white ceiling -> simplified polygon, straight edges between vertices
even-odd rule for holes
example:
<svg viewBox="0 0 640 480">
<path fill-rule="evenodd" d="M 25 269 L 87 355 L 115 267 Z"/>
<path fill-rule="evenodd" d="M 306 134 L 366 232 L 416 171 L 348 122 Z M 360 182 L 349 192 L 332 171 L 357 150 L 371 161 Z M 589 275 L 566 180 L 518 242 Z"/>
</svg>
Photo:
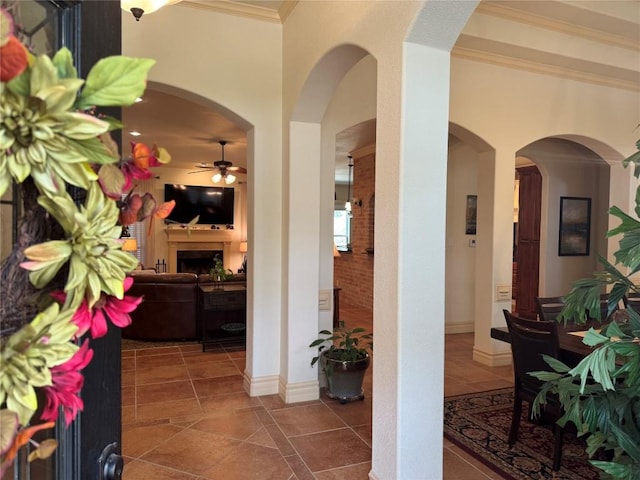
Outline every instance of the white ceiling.
<svg viewBox="0 0 640 480">
<path fill-rule="evenodd" d="M 246 133 L 223 114 L 196 102 L 179 98 L 149 86 L 143 101 L 122 111 L 125 127 L 123 141 L 125 145 L 131 140 L 149 143 L 158 142 L 172 154 L 172 166 L 196 170 L 195 165 L 201 162 L 212 162 L 220 159 L 219 140 L 227 140 L 229 144 L 225 149 L 225 159 L 246 168 Z M 481 3 L 477 11 L 484 15 L 515 19 L 529 25 L 541 26 L 550 30 L 561 30 L 578 38 L 604 39 L 614 45 L 625 46 L 638 54 L 640 66 L 640 0 L 609 0 L 605 1 L 573 0 L 558 1 L 540 0 L 510 0 L 492 1 L 486 0 Z M 578 75 L 615 82 L 625 85 L 640 85 L 640 69 L 613 68 L 603 62 L 578 60 L 573 64 L 562 56 L 491 40 L 463 32 L 453 51 L 478 52 L 483 56 L 492 55 L 496 58 L 510 58 L 527 61 L 549 68 L 569 67 Z M 248 16 L 270 22 L 282 23 L 296 5 L 298 0 L 279 1 L 257 0 L 184 0 L 177 5 L 164 8 L 200 8 L 233 15 Z M 375 143 L 375 122 L 366 122 L 350 128 L 338 135 L 336 156 L 337 162 L 336 181 L 347 181 L 347 155 L 355 150 Z M 135 138 L 127 136 L 132 129 L 142 132 L 143 136 Z"/>
</svg>

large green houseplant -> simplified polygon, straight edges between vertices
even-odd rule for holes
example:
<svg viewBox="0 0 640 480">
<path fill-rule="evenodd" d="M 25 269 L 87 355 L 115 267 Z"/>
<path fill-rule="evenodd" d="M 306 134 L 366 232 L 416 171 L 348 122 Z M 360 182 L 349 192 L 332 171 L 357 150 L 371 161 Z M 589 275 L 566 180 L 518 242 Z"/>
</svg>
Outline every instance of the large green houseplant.
<svg viewBox="0 0 640 480">
<path fill-rule="evenodd" d="M 608 212 L 621 220 L 620 225 L 608 232 L 608 236 L 620 235 L 619 248 L 614 254 L 616 266 L 599 256 L 604 271 L 593 274 L 592 278 L 577 280 L 565 300 L 566 304 L 559 317 L 559 321 L 571 319 L 584 324 L 588 317 L 600 319 L 600 295 L 605 286 L 609 292 L 608 311 L 612 316 L 612 322 L 600 331 L 590 329 L 584 339 L 584 343 L 597 348 L 572 369 L 556 360 L 546 359 L 555 372 L 534 372 L 533 375 L 546 382 L 534 405 L 534 411 L 538 412 L 548 393 L 558 394 L 565 411 L 560 424 L 571 422 L 576 425 L 579 433 L 586 436 L 587 452 L 591 457 L 598 449 L 607 450 L 610 461 L 591 460 L 591 464 L 602 470 L 601 477 L 634 480 L 640 479 L 640 315 L 624 300 L 629 293 L 640 294 L 640 288 L 632 279 L 640 270 L 640 186 L 636 192 L 635 218 L 612 206 Z M 639 151 L 624 160 L 624 166 L 634 165 L 634 177 L 640 177 L 640 139 L 636 144 Z M 626 307 L 616 311 L 621 302 Z"/>
<path fill-rule="evenodd" d="M 332 332 L 328 330 L 323 330 L 318 333 L 324 337 L 319 337 L 310 344 L 310 348 L 318 348 L 318 355 L 313 357 L 311 361 L 312 366 L 319 362 L 322 369 L 327 377 L 328 388 L 326 393 L 329 398 L 339 399 L 341 403 L 357 399 L 364 400 L 364 394 L 362 386 L 365 373 L 370 364 L 370 357 L 369 352 L 373 349 L 372 335 L 361 327 L 346 329 L 341 321 L 341 325 Z"/>
</svg>

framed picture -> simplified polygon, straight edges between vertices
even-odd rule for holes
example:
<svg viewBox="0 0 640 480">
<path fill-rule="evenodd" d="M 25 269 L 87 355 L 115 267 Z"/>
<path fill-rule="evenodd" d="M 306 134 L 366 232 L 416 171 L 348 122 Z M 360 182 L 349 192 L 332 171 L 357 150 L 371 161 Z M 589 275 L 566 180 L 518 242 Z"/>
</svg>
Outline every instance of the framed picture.
<svg viewBox="0 0 640 480">
<path fill-rule="evenodd" d="M 575 197 L 560 197 L 560 215 L 559 238 L 559 245 L 558 256 L 588 256 L 590 248 L 591 198 Z"/>
<path fill-rule="evenodd" d="M 470 235 L 476 235 L 477 209 L 477 195 L 467 195 L 466 205 L 465 226 L 465 234 Z"/>
</svg>

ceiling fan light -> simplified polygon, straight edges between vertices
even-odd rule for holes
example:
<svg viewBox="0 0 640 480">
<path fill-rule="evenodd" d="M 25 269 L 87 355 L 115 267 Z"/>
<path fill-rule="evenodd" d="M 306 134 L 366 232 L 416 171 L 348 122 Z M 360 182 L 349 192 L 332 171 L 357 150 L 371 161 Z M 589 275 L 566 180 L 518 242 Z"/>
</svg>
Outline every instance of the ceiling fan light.
<svg viewBox="0 0 640 480">
<path fill-rule="evenodd" d="M 227 184 L 231 184 L 235 182 L 236 178 L 236 176 L 232 174 L 227 174 L 225 177 L 225 183 Z"/>
<path fill-rule="evenodd" d="M 222 178 L 222 175 L 219 173 L 215 173 L 211 178 L 212 182 L 215 183 L 219 183 Z"/>
</svg>

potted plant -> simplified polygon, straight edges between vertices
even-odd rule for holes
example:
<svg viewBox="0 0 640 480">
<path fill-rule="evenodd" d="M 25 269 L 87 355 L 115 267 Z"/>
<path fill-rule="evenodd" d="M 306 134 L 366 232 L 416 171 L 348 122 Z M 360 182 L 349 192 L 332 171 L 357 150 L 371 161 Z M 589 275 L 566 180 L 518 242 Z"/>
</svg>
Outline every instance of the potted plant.
<svg viewBox="0 0 640 480">
<path fill-rule="evenodd" d="M 626 299 L 631 291 L 636 297 L 640 290 L 631 277 L 640 270 L 640 221 L 614 206 L 608 212 L 620 219 L 622 224 L 608 232 L 608 236 L 621 234 L 618 251 L 614 253 L 616 264 L 625 268 L 624 272 L 600 256 L 599 261 L 604 267 L 603 271 L 594 274 L 593 278 L 581 279 L 574 283 L 558 320 L 572 319 L 583 324 L 588 317 L 600 319 L 599 297 L 604 287 L 609 290 L 608 311 L 613 320 L 600 331 L 590 329 L 585 336 L 584 343 L 596 348 L 575 367 L 571 369 L 557 360 L 547 359 L 554 372 L 531 372 L 546 383 L 534 403 L 534 412 L 539 412 L 539 406 L 544 403 L 547 394 L 557 394 L 566 414 L 558 421 L 562 425 L 570 421 L 577 426 L 579 434 L 586 436 L 587 452 L 591 457 L 598 449 L 604 449 L 609 455 L 610 461 L 591 460 L 592 464 L 603 471 L 603 478 L 640 479 L 640 338 L 640 316 Z M 623 161 L 625 167 L 633 163 L 635 178 L 640 177 L 640 151 Z M 636 193 L 635 217 L 640 217 L 640 186 Z M 621 301 L 626 308 L 614 311 Z M 640 149 L 640 140 L 635 144 Z"/>
<path fill-rule="evenodd" d="M 372 335 L 363 328 L 345 329 L 344 322 L 340 322 L 341 326 L 332 332 L 328 330 L 322 330 L 318 333 L 324 336 L 317 339 L 310 344 L 311 348 L 318 347 L 318 355 L 311 360 L 311 367 L 319 361 L 321 368 L 327 376 L 328 387 L 326 393 L 329 398 L 338 399 L 342 404 L 355 399 L 364 400 L 364 392 L 362 386 L 366 370 L 370 364 L 370 358 L 369 351 L 373 349 Z"/>
<path fill-rule="evenodd" d="M 222 260 L 217 253 L 214 258 L 214 264 L 209 273 L 211 279 L 214 283 L 217 288 L 222 288 L 222 283 L 233 276 L 233 272 L 229 269 L 224 268 Z"/>
</svg>

